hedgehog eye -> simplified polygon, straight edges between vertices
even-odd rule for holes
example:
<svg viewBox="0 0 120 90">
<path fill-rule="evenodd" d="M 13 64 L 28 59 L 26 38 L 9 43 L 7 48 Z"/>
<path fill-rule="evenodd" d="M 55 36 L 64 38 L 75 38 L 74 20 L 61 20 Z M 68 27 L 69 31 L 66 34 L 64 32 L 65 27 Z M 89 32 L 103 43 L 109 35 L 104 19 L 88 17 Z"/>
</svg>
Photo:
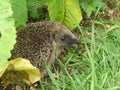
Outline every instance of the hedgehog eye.
<svg viewBox="0 0 120 90">
<path fill-rule="evenodd" d="M 61 39 L 61 41 L 65 41 L 65 36 L 62 36 Z"/>
</svg>

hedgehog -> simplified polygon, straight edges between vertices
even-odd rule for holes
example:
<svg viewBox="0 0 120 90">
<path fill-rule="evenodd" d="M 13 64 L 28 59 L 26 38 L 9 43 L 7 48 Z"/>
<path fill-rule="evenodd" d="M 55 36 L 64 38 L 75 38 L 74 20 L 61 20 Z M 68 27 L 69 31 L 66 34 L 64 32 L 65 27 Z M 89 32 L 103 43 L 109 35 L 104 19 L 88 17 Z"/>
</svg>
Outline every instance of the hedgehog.
<svg viewBox="0 0 120 90">
<path fill-rule="evenodd" d="M 43 77 L 46 75 L 45 65 L 44 67 L 44 62 L 49 66 L 47 67 L 51 68 L 51 64 L 55 61 L 55 59 L 59 57 L 62 49 L 68 46 L 72 46 L 74 44 L 79 44 L 80 42 L 72 32 L 66 27 L 62 24 L 58 22 L 42 21 L 38 22 L 32 23 L 27 24 L 27 27 L 23 29 L 21 29 L 17 32 L 16 45 L 15 43 L 14 48 L 11 52 L 12 55 L 10 59 L 8 60 L 11 60 L 17 58 L 24 58 L 30 60 L 30 61 L 34 67 L 35 66 L 40 70 L 42 78 Z"/>
</svg>

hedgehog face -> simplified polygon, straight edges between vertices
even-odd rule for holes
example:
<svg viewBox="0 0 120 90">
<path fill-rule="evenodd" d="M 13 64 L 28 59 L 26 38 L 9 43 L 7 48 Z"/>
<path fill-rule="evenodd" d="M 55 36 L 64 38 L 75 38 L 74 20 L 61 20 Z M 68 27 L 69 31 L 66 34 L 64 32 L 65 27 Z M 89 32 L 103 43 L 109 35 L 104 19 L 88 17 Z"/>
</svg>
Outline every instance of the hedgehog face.
<svg viewBox="0 0 120 90">
<path fill-rule="evenodd" d="M 74 34 L 63 25 L 59 23 L 57 23 L 54 31 L 55 33 L 55 40 L 59 47 L 72 46 L 74 44 L 79 44 L 80 42 L 79 41 Z"/>
</svg>

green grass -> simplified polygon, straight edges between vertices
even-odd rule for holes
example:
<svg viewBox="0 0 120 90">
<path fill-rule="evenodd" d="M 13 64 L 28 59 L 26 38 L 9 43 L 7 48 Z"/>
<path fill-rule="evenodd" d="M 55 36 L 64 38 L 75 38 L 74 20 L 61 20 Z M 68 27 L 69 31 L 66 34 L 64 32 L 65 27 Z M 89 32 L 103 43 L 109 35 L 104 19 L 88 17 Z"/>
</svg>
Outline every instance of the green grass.
<svg viewBox="0 0 120 90">
<path fill-rule="evenodd" d="M 84 28 L 79 26 L 77 32 L 78 35 L 82 34 L 80 35 L 83 36 L 79 38 L 84 47 L 82 47 L 82 48 L 78 46 L 70 48 L 68 54 L 61 60 L 55 61 L 57 62 L 60 69 L 60 71 L 57 70 L 55 66 L 54 69 L 55 76 L 52 73 L 46 65 L 46 67 L 50 78 L 51 79 L 46 82 L 42 82 L 41 80 L 41 89 L 38 90 L 120 90 L 120 24 L 117 20 L 115 21 L 104 20 L 99 16 L 97 20 L 94 20 L 90 21 L 91 26 L 89 27 Z M 90 35 L 87 33 L 88 32 L 90 33 Z M 67 69 L 70 68 L 70 70 Z"/>
</svg>

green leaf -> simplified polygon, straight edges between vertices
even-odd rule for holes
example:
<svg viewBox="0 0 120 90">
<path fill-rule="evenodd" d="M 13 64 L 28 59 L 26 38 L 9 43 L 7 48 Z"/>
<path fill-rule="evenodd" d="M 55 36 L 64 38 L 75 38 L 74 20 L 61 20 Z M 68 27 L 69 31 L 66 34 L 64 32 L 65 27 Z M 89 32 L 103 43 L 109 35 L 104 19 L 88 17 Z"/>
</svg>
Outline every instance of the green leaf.
<svg viewBox="0 0 120 90">
<path fill-rule="evenodd" d="M 80 9 L 78 0 L 47 0 L 48 9 L 50 18 L 50 20 L 55 21 L 53 20 L 59 21 L 69 28 L 71 30 L 77 26 L 75 23 L 75 22 L 72 17 L 71 15 L 72 13 L 73 17 L 74 15 L 78 23 L 79 22 L 82 20 L 82 17 Z M 70 11 L 71 13 L 70 15 Z"/>
<path fill-rule="evenodd" d="M 64 19 L 65 9 L 64 5 L 65 6 L 64 0 L 47 0 L 48 7 L 49 15 L 51 20 L 56 20 L 62 22 L 63 22 Z"/>
<path fill-rule="evenodd" d="M 42 6 L 47 6 L 46 1 L 47 0 L 40 0 Z"/>
<path fill-rule="evenodd" d="M 101 10 L 103 10 L 107 8 L 107 5 L 103 2 L 100 0 L 79 0 L 80 2 L 80 4 L 83 9 L 86 13 L 89 18 L 94 10 L 95 11 L 99 8 Z"/>
<path fill-rule="evenodd" d="M 15 23 L 17 27 L 21 26 L 25 26 L 26 25 L 27 17 L 27 11 L 26 0 L 11 0 L 13 13 L 15 19 Z"/>
<path fill-rule="evenodd" d="M 16 36 L 16 32 L 14 24 L 14 19 L 12 14 L 13 14 L 11 7 L 10 0 L 2 0 L 0 4 L 0 31 L 1 35 L 0 40 L 0 72 L 1 70 L 7 61 L 7 60 L 11 55 L 10 51 L 13 49 L 13 45 L 15 44 L 16 40 L 15 41 Z"/>
<path fill-rule="evenodd" d="M 37 19 L 42 15 L 41 6 L 42 8 L 41 1 L 39 0 L 27 0 L 27 7 L 30 14 L 30 18 L 31 16 L 33 19 Z"/>
<path fill-rule="evenodd" d="M 93 8 L 99 8 L 99 6 L 101 10 L 103 10 L 107 8 L 107 6 L 103 1 L 99 0 L 95 0 L 94 3 L 95 7 Z"/>
</svg>

